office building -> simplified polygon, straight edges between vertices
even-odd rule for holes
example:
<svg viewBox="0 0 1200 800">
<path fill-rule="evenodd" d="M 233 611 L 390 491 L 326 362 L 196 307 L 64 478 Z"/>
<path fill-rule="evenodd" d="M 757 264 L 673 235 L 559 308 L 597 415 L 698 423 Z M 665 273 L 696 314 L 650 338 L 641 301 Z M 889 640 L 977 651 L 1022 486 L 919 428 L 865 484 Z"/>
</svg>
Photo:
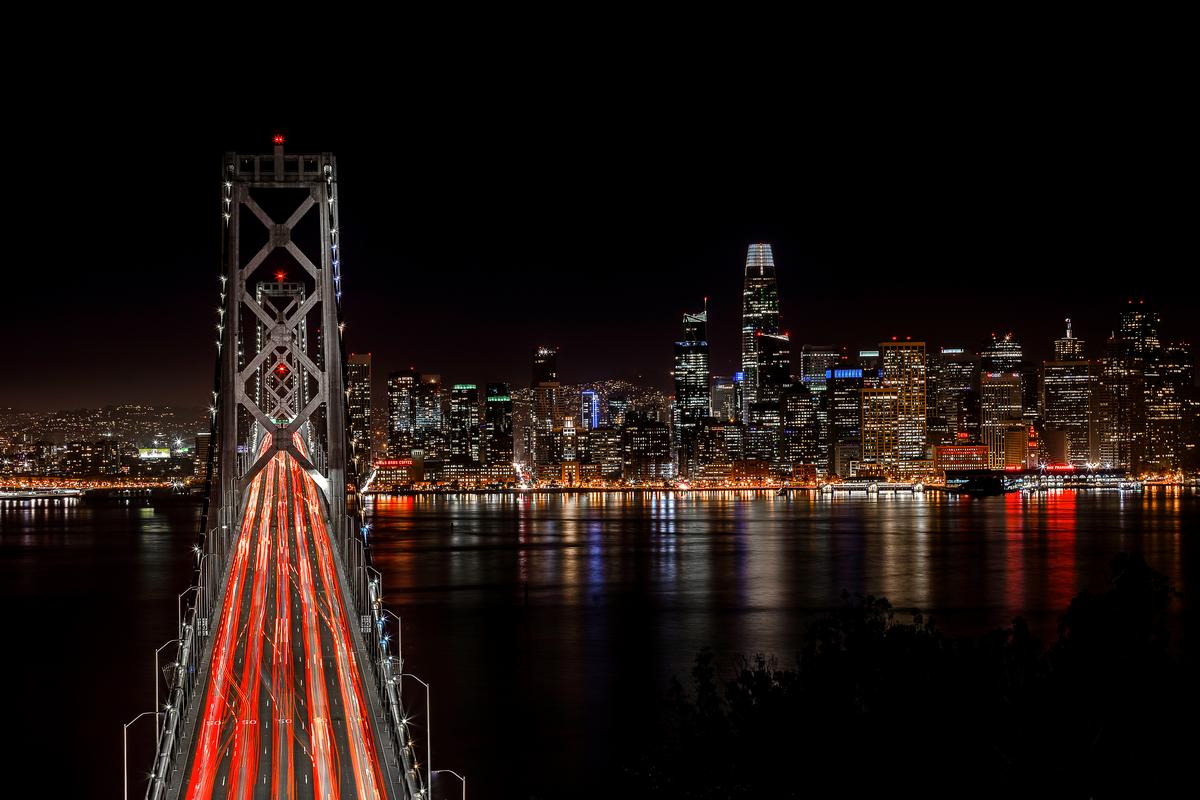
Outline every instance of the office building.
<svg viewBox="0 0 1200 800">
<path fill-rule="evenodd" d="M 448 454 L 452 459 L 467 460 L 474 462 L 480 462 L 481 419 L 478 388 L 476 384 L 463 383 L 452 385 L 449 403 L 449 415 L 447 428 L 448 440 Z"/>
<path fill-rule="evenodd" d="M 696 432 L 701 420 L 710 415 L 709 380 L 709 348 L 706 329 L 707 309 L 697 314 L 683 314 L 683 338 L 674 344 L 674 373 L 675 395 L 672 412 L 678 463 L 682 474 L 690 475 L 695 466 L 695 446 Z"/>
<path fill-rule="evenodd" d="M 883 387 L 894 389 L 896 393 L 896 457 L 899 462 L 915 462 L 926 460 L 926 408 L 925 343 L 895 340 L 879 344 Z"/>
<path fill-rule="evenodd" d="M 1019 372 L 988 373 L 981 376 L 981 422 L 980 429 L 981 443 L 989 448 L 989 469 L 1002 469 L 1006 466 L 1023 466 L 1019 463 L 1008 463 L 1006 438 L 1014 430 L 1023 436 L 1027 430 L 1023 419 L 1022 396 L 1022 378 Z"/>
<path fill-rule="evenodd" d="M 759 388 L 760 384 L 757 340 L 762 334 L 780 334 L 780 307 L 774 260 L 771 245 L 765 242 L 749 245 L 745 265 L 743 297 L 742 340 L 742 371 L 745 377 L 744 408 L 759 401 Z"/>
<path fill-rule="evenodd" d="M 1040 415 L 1050 441 L 1054 442 L 1052 463 L 1062 456 L 1066 462 L 1076 466 L 1084 466 L 1093 461 L 1092 432 L 1093 390 L 1095 378 L 1091 362 L 1085 358 L 1084 341 L 1074 337 L 1069 318 L 1065 336 L 1054 341 L 1055 360 L 1043 362 L 1040 389 Z"/>
<path fill-rule="evenodd" d="M 510 465 L 514 460 L 514 404 L 508 383 L 488 383 L 485 389 L 482 459 L 487 465 L 496 466 Z"/>
<path fill-rule="evenodd" d="M 406 458 L 414 445 L 414 436 L 416 427 L 417 389 L 419 379 L 416 372 L 411 369 L 403 372 L 394 372 L 389 375 L 386 386 L 388 410 L 387 438 L 388 454 L 394 458 Z"/>
<path fill-rule="evenodd" d="M 347 364 L 347 381 L 348 397 L 347 408 L 350 433 L 350 442 L 357 472 L 360 477 L 364 475 L 367 465 L 371 464 L 371 447 L 372 441 L 371 418 L 372 366 L 370 353 L 364 354 L 350 354 Z"/>
</svg>

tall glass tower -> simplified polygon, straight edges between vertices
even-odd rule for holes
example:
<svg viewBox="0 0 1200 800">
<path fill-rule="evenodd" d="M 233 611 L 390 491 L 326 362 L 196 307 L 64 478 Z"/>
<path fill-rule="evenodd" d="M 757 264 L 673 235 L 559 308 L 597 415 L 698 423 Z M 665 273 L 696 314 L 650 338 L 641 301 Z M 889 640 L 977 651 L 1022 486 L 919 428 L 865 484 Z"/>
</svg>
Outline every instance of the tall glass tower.
<svg viewBox="0 0 1200 800">
<path fill-rule="evenodd" d="M 749 246 L 746 259 L 743 298 L 742 363 L 745 385 L 743 396 L 743 411 L 759 399 L 759 378 L 757 338 L 764 334 L 780 334 L 780 309 L 775 267 L 771 245 L 766 243 L 756 243 Z"/>
<path fill-rule="evenodd" d="M 691 475 L 693 470 L 695 436 L 702 418 L 710 415 L 709 377 L 709 348 L 706 334 L 707 308 L 698 314 L 683 314 L 683 340 L 675 342 L 674 380 L 675 384 L 675 397 L 673 409 L 676 444 L 680 455 L 680 467 L 684 474 Z"/>
</svg>

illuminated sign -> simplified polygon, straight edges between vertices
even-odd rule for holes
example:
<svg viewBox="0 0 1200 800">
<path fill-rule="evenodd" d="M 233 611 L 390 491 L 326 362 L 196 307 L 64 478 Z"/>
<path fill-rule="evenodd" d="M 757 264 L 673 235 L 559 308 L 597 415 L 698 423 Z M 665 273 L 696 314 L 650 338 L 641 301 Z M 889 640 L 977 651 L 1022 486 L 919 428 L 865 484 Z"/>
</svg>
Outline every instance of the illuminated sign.
<svg viewBox="0 0 1200 800">
<path fill-rule="evenodd" d="M 387 459 L 376 461 L 374 466 L 378 469 L 395 469 L 404 468 L 412 466 L 413 461 L 410 457 L 406 459 Z"/>
<path fill-rule="evenodd" d="M 148 460 L 155 459 L 170 459 L 171 452 L 169 448 L 139 448 L 138 452 L 139 458 Z"/>
<path fill-rule="evenodd" d="M 847 379 L 861 379 L 863 376 L 863 370 L 859 369 L 835 369 L 825 371 L 826 378 Z"/>
</svg>

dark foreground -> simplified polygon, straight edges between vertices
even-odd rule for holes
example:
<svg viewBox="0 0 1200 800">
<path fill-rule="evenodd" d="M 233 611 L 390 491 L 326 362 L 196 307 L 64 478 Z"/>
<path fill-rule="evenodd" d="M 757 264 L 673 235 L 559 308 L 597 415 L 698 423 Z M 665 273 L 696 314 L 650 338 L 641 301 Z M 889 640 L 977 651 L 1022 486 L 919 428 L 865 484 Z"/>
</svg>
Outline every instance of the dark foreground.
<svg viewBox="0 0 1200 800">
<path fill-rule="evenodd" d="M 1148 567 L 1138 554 L 1115 557 L 1109 586 L 1102 593 L 1081 592 L 1063 612 L 1054 642 L 1044 647 L 1019 617 L 1012 626 L 978 637 L 945 635 L 922 613 L 897 614 L 885 598 L 848 597 L 845 607 L 811 624 L 797 664 L 784 668 L 761 654 L 720 676 L 707 649 L 698 656 L 686 685 L 674 682 L 664 706 L 663 735 L 657 748 L 627 768 L 628 796 L 671 798 L 813 797 L 835 792 L 852 796 L 1031 797 L 1079 798 L 1165 796 L 1195 784 L 1192 758 L 1197 750 L 1195 680 L 1168 650 L 1166 612 L 1175 595 L 1165 576 Z"/>
</svg>

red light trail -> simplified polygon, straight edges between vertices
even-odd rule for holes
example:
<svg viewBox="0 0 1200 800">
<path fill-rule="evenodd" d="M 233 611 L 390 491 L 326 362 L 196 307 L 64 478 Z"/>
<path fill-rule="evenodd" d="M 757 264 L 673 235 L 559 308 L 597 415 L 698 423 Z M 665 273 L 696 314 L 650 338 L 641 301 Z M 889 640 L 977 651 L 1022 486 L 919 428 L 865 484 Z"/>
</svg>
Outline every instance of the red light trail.
<svg viewBox="0 0 1200 800">
<path fill-rule="evenodd" d="M 271 798 L 313 797 L 322 800 L 345 797 L 385 798 L 387 791 L 350 626 L 333 557 L 332 544 L 315 483 L 287 453 L 280 452 L 252 481 L 245 516 L 239 533 L 213 649 L 210 678 L 188 771 L 187 799 L 226 797 L 248 800 L 270 787 Z M 292 442 L 304 453 L 299 435 Z M 271 442 L 265 439 L 260 454 Z"/>
</svg>

